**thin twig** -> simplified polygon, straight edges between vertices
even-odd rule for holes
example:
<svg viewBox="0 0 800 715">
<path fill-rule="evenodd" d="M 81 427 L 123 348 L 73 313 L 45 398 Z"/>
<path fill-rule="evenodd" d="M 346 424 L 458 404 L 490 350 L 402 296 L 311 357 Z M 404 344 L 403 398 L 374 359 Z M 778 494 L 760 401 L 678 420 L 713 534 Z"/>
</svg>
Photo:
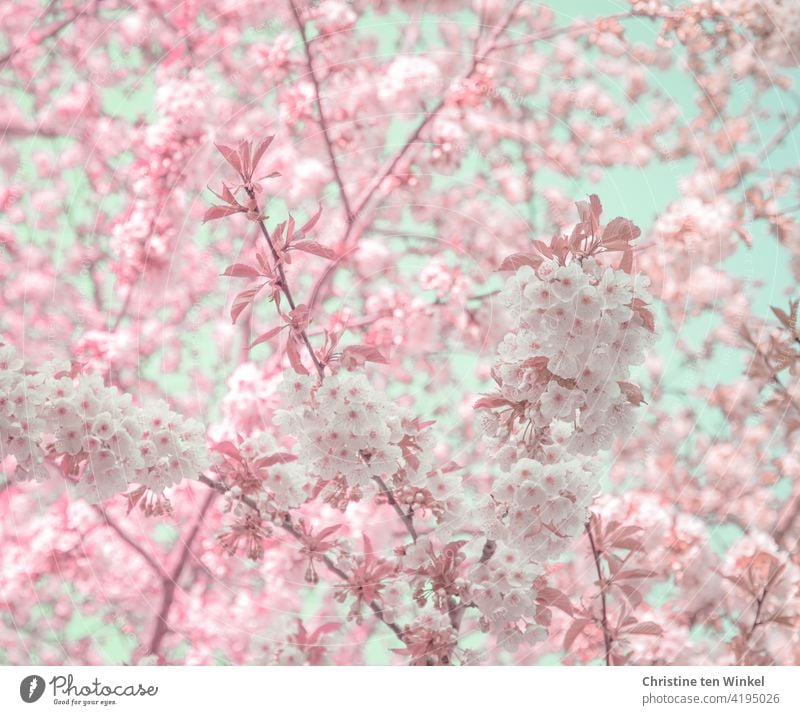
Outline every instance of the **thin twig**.
<svg viewBox="0 0 800 715">
<path fill-rule="evenodd" d="M 378 476 L 374 474 L 373 479 L 378 485 L 380 490 L 384 495 L 389 503 L 405 525 L 408 532 L 415 543 L 417 541 L 418 535 L 413 523 L 413 517 L 411 513 L 406 513 L 401 506 L 396 500 L 393 494 L 382 479 Z"/>
<path fill-rule="evenodd" d="M 377 602 L 371 601 L 367 604 L 378 619 L 394 632 L 398 639 L 404 641 L 403 633 L 400 627 L 396 624 L 387 620 L 383 614 L 383 610 Z M 340 569 L 331 558 L 323 554 L 320 558 L 330 571 L 347 583 L 350 579 L 347 573 Z M 288 515 L 278 525 L 302 544 L 302 536 L 292 523 Z M 200 475 L 198 480 L 215 490 L 224 494 L 228 492 L 228 486 L 204 476 Z M 253 510 L 261 517 L 261 513 L 257 504 L 247 496 L 239 496 L 238 500 Z"/>
<path fill-rule="evenodd" d="M 146 654 L 158 654 L 163 639 L 169 629 L 168 620 L 170 611 L 173 604 L 178 581 L 189 560 L 192 545 L 200 529 L 206 514 L 216 496 L 216 491 L 212 490 L 206 496 L 184 542 L 183 548 L 174 567 L 164 578 L 161 604 Z"/>
<path fill-rule="evenodd" d="M 279 276 L 280 288 L 287 300 L 292 310 L 296 309 L 296 305 L 294 300 L 286 278 L 281 259 L 275 248 L 268 230 L 262 218 L 257 221 L 257 222 L 270 250 L 277 271 Z M 324 368 L 312 347 L 307 334 L 303 328 L 299 333 L 305 345 L 315 367 L 320 377 L 324 375 Z M 246 188 L 247 193 L 253 203 L 256 212 L 260 215 L 260 211 L 258 207 L 255 193 L 252 189 Z"/>
<path fill-rule="evenodd" d="M 363 190 L 357 199 L 352 214 L 355 218 L 349 222 L 342 241 L 344 249 L 338 259 L 328 264 L 313 286 L 308 302 L 309 310 L 317 303 L 322 288 L 331 278 L 341 261 L 347 254 L 348 245 L 361 215 L 377 191 L 417 141 L 424 130 L 438 115 L 445 106 L 447 101 L 446 91 L 441 98 L 419 123 L 397 153 L 385 163 L 371 183 Z M 495 27 L 481 52 L 476 50 L 467 71 L 458 78 L 457 83 L 462 83 L 469 79 L 481 63 L 495 50 L 498 39 L 509 26 L 523 0 L 516 0 L 503 22 Z"/>
<path fill-rule="evenodd" d="M 317 105 L 321 129 L 334 176 L 347 214 L 348 222 L 354 221 L 354 217 L 339 169 L 337 160 L 334 153 L 327 121 L 322 107 L 320 85 L 314 69 L 311 51 L 304 23 L 301 18 L 293 0 L 288 0 L 297 26 L 302 38 L 308 70 L 314 89 L 315 99 Z"/>
<path fill-rule="evenodd" d="M 150 554 L 129 535 L 109 516 L 104 508 L 99 505 L 93 505 L 94 510 L 101 516 L 107 526 L 117 533 L 120 538 L 140 555 L 162 580 L 166 580 L 169 576 L 162 566 L 156 561 L 154 557 Z"/>
</svg>

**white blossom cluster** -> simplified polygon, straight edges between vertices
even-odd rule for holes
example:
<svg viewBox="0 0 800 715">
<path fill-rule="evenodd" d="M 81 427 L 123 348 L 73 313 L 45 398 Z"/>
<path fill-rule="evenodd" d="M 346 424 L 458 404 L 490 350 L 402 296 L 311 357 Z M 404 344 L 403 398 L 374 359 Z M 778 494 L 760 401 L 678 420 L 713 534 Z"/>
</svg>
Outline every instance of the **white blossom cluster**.
<svg viewBox="0 0 800 715">
<path fill-rule="evenodd" d="M 442 81 L 441 73 L 437 65 L 429 59 L 419 55 L 400 55 L 392 61 L 381 81 L 378 91 L 378 96 L 385 106 L 393 111 L 416 111 L 417 98 L 431 91 L 440 89 L 440 85 Z"/>
<path fill-rule="evenodd" d="M 365 376 L 360 373 L 341 371 L 336 374 L 327 374 L 318 386 L 314 377 L 298 375 L 287 377 L 280 389 L 290 408 L 278 410 L 274 422 L 296 437 L 297 464 L 311 480 L 330 480 L 343 479 L 349 487 L 365 488 L 373 476 L 388 477 L 397 472 L 403 458 L 403 452 L 399 444 L 403 437 L 401 417 L 394 403 L 373 388 Z"/>
<path fill-rule="evenodd" d="M 545 630 L 529 619 L 536 609 L 534 580 L 541 574 L 541 564 L 558 558 L 582 529 L 600 482 L 591 457 L 631 431 L 634 425 L 634 410 L 641 397 L 637 387 L 629 382 L 631 366 L 644 362 L 645 351 L 652 341 L 652 316 L 646 311 L 648 278 L 632 276 L 624 270 L 601 266 L 593 257 L 562 264 L 550 259 L 535 268 L 522 265 L 507 283 L 502 294 L 513 327 L 504 337 L 492 372 L 499 390 L 484 402 L 483 432 L 497 450 L 497 461 L 503 473 L 475 509 L 481 514 L 485 536 L 496 544 L 497 552 L 475 569 L 470 597 L 483 614 L 484 627 L 494 632 L 500 645 L 510 650 L 543 637 Z"/>
<path fill-rule="evenodd" d="M 558 439 L 565 453 L 591 455 L 611 447 L 614 439 L 629 434 L 634 424 L 634 405 L 629 393 L 630 367 L 644 362 L 645 350 L 652 342 L 652 334 L 636 307 L 635 300 L 648 302 L 647 277 L 633 277 L 624 271 L 600 266 L 593 258 L 561 266 L 553 261 L 544 262 L 535 272 L 530 266 L 522 266 L 504 287 L 503 296 L 514 326 L 504 337 L 493 372 L 501 397 L 519 406 L 513 428 L 509 433 L 508 413 L 490 412 L 485 415 L 483 425 L 486 435 L 502 449 L 500 459 L 506 469 L 522 456 L 533 456 L 541 445 Z"/>
<path fill-rule="evenodd" d="M 598 476 L 586 458 L 562 459 L 553 463 L 544 463 L 524 457 L 493 483 L 491 496 L 485 497 L 477 504 L 473 513 L 480 517 L 483 532 L 496 549 L 471 570 L 468 591 L 463 598 L 480 609 L 482 629 L 493 632 L 500 647 L 513 652 L 519 645 L 536 643 L 546 637 L 546 630 L 531 620 L 536 611 L 536 579 L 544 574 L 542 564 L 557 559 L 581 532 L 588 516 L 588 511 L 598 488 Z"/>
<path fill-rule="evenodd" d="M 532 645 L 545 639 L 548 631 L 531 620 L 531 616 L 536 610 L 536 592 L 533 582 L 543 574 L 542 566 L 530 561 L 520 548 L 500 544 L 491 558 L 476 565 L 470 573 L 470 584 L 463 598 L 476 606 L 481 613 L 480 625 L 483 630 L 495 634 L 498 645 L 504 649 L 513 652 L 522 644 Z"/>
<path fill-rule="evenodd" d="M 99 375 L 84 375 L 75 380 L 68 375 L 69 365 L 51 361 L 35 371 L 27 369 L 11 347 L 0 347 L 0 460 L 12 456 L 16 461 L 15 478 L 43 480 L 49 476 L 45 459 L 61 459 L 62 470 L 75 479 L 74 494 L 91 502 L 99 502 L 127 489 L 129 484 L 135 483 L 159 492 L 185 478 L 195 478 L 208 466 L 203 427 L 193 419 L 186 420 L 170 410 L 166 402 L 160 401 L 141 407 L 134 405 L 130 395 L 121 393 L 114 387 L 106 387 Z"/>
<path fill-rule="evenodd" d="M 659 245 L 680 244 L 681 251 L 679 255 L 685 254 L 696 264 L 715 264 L 726 258 L 737 249 L 740 239 L 734 230 L 737 220 L 735 204 L 726 196 L 707 191 L 707 196 L 701 198 L 698 194 L 705 188 L 701 186 L 688 186 L 687 189 L 695 191 L 692 195 L 684 196 L 670 204 L 659 216 L 654 223 L 652 232 Z M 692 183 L 700 184 L 700 180 Z"/>
<path fill-rule="evenodd" d="M 301 505 L 306 499 L 303 489 L 305 479 L 297 461 L 278 462 L 261 469 L 257 465 L 259 459 L 286 452 L 277 442 L 272 433 L 263 431 L 244 440 L 238 447 L 241 455 L 258 475 L 261 487 L 256 497 L 264 507 L 263 511 L 267 512 L 272 504 L 284 510 L 295 508 Z"/>
<path fill-rule="evenodd" d="M 208 81 L 200 71 L 193 71 L 184 77 L 163 79 L 156 91 L 155 103 L 158 114 L 158 120 L 143 128 L 132 180 L 135 198 L 130 206 L 112 225 L 112 246 L 117 259 L 114 265 L 115 272 L 128 282 L 136 281 L 146 264 L 150 271 L 157 266 L 163 266 L 173 257 L 181 217 L 180 192 L 175 190 L 175 186 L 191 161 L 195 158 L 205 139 L 206 123 L 209 113 L 209 98 L 212 94 Z"/>
<path fill-rule="evenodd" d="M 518 461 L 509 472 L 505 473 L 495 482 L 492 492 L 497 526 L 494 531 L 496 538 L 506 544 L 523 550 L 531 560 L 541 563 L 558 558 L 570 541 L 580 533 L 588 516 L 588 510 L 598 489 L 598 478 L 589 461 L 582 459 L 564 459 L 552 464 L 546 464 L 527 458 Z"/>
<path fill-rule="evenodd" d="M 761 58 L 786 66 L 797 66 L 800 62 L 800 4 L 795 0 L 721 0 L 720 4 L 723 11 L 752 35 L 754 39 L 755 48 Z"/>
</svg>

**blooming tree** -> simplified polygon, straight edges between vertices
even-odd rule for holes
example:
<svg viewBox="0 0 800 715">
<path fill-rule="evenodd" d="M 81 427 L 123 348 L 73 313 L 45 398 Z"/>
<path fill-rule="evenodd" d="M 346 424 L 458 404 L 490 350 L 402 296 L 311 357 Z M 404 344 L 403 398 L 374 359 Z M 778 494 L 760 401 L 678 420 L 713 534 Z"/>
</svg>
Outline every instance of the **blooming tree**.
<svg viewBox="0 0 800 715">
<path fill-rule="evenodd" d="M 800 374 L 798 177 L 795 129 L 800 118 L 800 4 L 777 0 L 632 0 L 581 19 L 526 0 L 285 2 L 97 2 L 17 3 L 0 11 L 3 143 L 0 147 L 0 466 L 0 657 L 8 664 L 532 664 L 544 662 L 626 664 L 800 664 Z"/>
</svg>

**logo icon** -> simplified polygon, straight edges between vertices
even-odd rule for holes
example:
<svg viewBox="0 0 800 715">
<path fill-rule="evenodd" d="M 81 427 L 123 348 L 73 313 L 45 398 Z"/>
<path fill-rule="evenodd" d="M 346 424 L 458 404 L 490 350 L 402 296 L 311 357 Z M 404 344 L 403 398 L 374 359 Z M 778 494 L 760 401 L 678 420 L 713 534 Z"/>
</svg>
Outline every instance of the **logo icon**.
<svg viewBox="0 0 800 715">
<path fill-rule="evenodd" d="M 20 687 L 20 695 L 22 700 L 27 703 L 32 703 L 37 701 L 43 695 L 45 688 L 45 682 L 42 677 L 35 675 L 26 676 L 21 682 Z"/>
</svg>

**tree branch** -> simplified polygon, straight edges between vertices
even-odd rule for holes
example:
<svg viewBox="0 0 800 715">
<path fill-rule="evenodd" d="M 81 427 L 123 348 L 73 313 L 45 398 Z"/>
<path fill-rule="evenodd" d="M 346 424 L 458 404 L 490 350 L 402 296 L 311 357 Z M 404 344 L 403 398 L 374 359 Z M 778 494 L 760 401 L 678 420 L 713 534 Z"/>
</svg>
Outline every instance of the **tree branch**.
<svg viewBox="0 0 800 715">
<path fill-rule="evenodd" d="M 346 210 L 348 222 L 354 221 L 354 217 L 344 184 L 332 146 L 328 124 L 321 103 L 320 85 L 314 69 L 310 46 L 307 36 L 305 26 L 295 5 L 294 0 L 288 0 L 297 27 L 302 37 L 308 71 L 313 85 L 321 129 L 333 172 L 343 204 Z"/>
<path fill-rule="evenodd" d="M 410 513 L 406 513 L 401 506 L 396 500 L 393 494 L 382 479 L 374 474 L 373 479 L 378 485 L 380 490 L 386 498 L 389 503 L 405 525 L 408 532 L 412 538 L 413 542 L 417 542 L 418 534 L 413 523 L 413 517 Z"/>
<path fill-rule="evenodd" d="M 156 561 L 154 557 L 150 554 L 130 536 L 109 516 L 104 508 L 96 504 L 92 507 L 101 517 L 107 526 L 113 530 L 120 538 L 140 555 L 162 580 L 168 579 L 168 575 L 162 566 Z"/>
<path fill-rule="evenodd" d="M 178 580 L 182 574 L 188 562 L 192 545 L 199 531 L 208 510 L 216 497 L 216 491 L 211 490 L 206 496 L 184 542 L 183 548 L 171 572 L 165 575 L 163 582 L 163 588 L 161 604 L 150 641 L 146 651 L 147 654 L 158 654 L 163 639 L 169 629 L 168 620 L 170 611 L 173 604 Z"/>
<path fill-rule="evenodd" d="M 401 628 L 396 624 L 387 620 L 383 614 L 383 610 L 377 602 L 372 601 L 367 604 L 379 620 L 391 630 L 401 641 L 405 642 Z M 338 567 L 328 556 L 323 554 L 319 557 L 329 570 L 345 582 L 350 580 L 348 574 Z M 302 543 L 302 536 L 292 523 L 287 514 L 283 521 L 278 524 L 282 529 L 291 535 L 298 541 Z M 228 487 L 224 484 L 201 475 L 198 480 L 215 490 L 224 494 L 228 492 Z M 240 496 L 240 501 L 261 516 L 261 512 L 257 504 L 247 496 Z"/>
<path fill-rule="evenodd" d="M 352 212 L 353 220 L 349 222 L 342 241 L 345 250 L 339 259 L 328 264 L 313 286 L 308 302 L 309 310 L 319 301 L 319 295 L 323 287 L 331 278 L 339 263 L 347 253 L 348 245 L 358 223 L 358 219 L 382 184 L 391 174 L 419 138 L 424 129 L 434 120 L 446 104 L 448 94 L 444 93 L 442 97 L 437 103 L 425 116 L 409 136 L 400 150 L 385 163 L 371 183 L 364 189 L 358 197 Z M 456 82 L 463 82 L 469 79 L 478 67 L 494 50 L 498 39 L 510 24 L 523 0 L 516 0 L 503 22 L 496 26 L 490 35 L 483 50 L 475 52 L 468 70 L 458 78 Z"/>
</svg>

